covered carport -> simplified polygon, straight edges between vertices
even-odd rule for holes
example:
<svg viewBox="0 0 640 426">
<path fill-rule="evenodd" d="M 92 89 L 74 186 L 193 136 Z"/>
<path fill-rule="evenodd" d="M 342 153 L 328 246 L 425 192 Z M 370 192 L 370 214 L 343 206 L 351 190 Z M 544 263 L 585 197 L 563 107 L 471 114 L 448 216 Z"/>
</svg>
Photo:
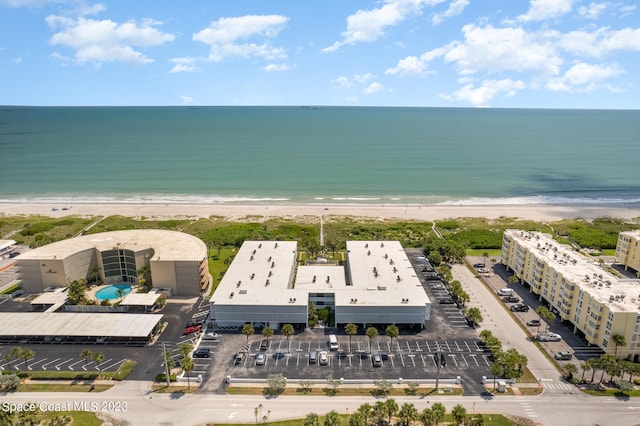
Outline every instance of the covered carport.
<svg viewBox="0 0 640 426">
<path fill-rule="evenodd" d="M 34 313 L 16 312 L 12 313 L 0 313 L 0 343 L 38 343 L 97 344 L 145 345 L 159 329 L 161 314 L 96 313 L 56 313 L 52 312 Z"/>
</svg>

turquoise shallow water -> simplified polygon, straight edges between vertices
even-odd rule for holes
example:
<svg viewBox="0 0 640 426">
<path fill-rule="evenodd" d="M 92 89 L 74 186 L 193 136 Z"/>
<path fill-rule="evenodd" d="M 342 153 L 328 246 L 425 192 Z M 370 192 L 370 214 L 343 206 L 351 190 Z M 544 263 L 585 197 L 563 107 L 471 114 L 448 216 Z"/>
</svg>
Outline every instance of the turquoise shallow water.
<svg viewBox="0 0 640 426">
<path fill-rule="evenodd" d="M 112 202 L 339 203 L 449 203 L 470 204 L 497 203 L 635 203 L 640 201 L 640 111 L 456 109 L 434 108 L 282 107 L 84 107 L 73 108 L 25 107 L 5 107 L 0 110 L 0 201 Z"/>
</svg>

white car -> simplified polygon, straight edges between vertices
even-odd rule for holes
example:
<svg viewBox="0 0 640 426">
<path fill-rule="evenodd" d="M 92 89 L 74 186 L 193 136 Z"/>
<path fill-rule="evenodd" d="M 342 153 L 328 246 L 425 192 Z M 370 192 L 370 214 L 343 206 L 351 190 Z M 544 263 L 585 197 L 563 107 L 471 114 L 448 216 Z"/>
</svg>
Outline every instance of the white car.
<svg viewBox="0 0 640 426">
<path fill-rule="evenodd" d="M 217 340 L 218 338 L 218 334 L 214 332 L 209 331 L 204 334 L 202 338 L 204 339 L 202 340 Z"/>
<path fill-rule="evenodd" d="M 256 355 L 256 359 L 255 364 L 257 366 L 261 366 L 265 364 L 266 357 L 264 353 L 261 352 Z"/>
<path fill-rule="evenodd" d="M 325 351 L 321 351 L 319 354 L 319 364 L 322 365 L 327 365 L 328 363 L 328 353 Z"/>
</svg>

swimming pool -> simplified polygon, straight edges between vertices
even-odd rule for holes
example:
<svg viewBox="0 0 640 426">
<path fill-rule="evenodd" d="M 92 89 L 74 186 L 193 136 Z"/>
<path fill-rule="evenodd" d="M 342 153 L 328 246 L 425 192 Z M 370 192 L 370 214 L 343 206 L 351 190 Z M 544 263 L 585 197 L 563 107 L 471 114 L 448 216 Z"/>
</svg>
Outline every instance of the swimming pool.
<svg viewBox="0 0 640 426">
<path fill-rule="evenodd" d="M 127 284 L 114 284 L 116 285 L 111 285 L 100 290 L 96 292 L 95 297 L 99 300 L 109 300 L 119 298 L 125 296 L 131 292 L 131 286 Z M 119 294 L 119 290 L 122 290 L 122 294 Z"/>
</svg>

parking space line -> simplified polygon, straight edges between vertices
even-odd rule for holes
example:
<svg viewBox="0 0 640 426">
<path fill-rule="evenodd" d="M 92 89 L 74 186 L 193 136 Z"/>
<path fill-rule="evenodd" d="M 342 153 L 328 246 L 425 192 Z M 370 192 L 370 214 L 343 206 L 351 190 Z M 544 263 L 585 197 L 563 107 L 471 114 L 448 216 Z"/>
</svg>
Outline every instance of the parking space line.
<svg viewBox="0 0 640 426">
<path fill-rule="evenodd" d="M 412 355 L 408 355 L 410 359 L 411 360 L 414 367 L 416 366 L 415 361 L 415 355 L 411 354 Z"/>
<path fill-rule="evenodd" d="M 487 366 L 490 366 L 491 365 L 489 361 L 487 356 L 485 355 L 482 356 Z"/>
<path fill-rule="evenodd" d="M 407 344 L 407 348 L 408 352 L 411 352 L 411 349 L 409 341 L 407 341 L 406 344 Z"/>
<path fill-rule="evenodd" d="M 444 342 L 447 348 L 447 351 L 450 352 L 451 352 L 450 345 L 449 347 L 448 341 L 446 341 Z"/>
<path fill-rule="evenodd" d="M 419 345 L 419 342 L 416 341 L 415 344 L 416 342 L 416 352 L 421 352 L 421 349 Z"/>
<path fill-rule="evenodd" d="M 453 363 L 454 362 L 456 367 L 458 367 L 459 366 L 457 362 L 456 355 L 454 354 L 449 354 L 449 357 L 453 359 Z"/>
<path fill-rule="evenodd" d="M 466 347 L 467 347 L 468 352 L 471 352 L 472 351 L 468 344 L 469 343 L 465 341 L 465 343 L 464 341 Z"/>
<path fill-rule="evenodd" d="M 32 363 L 30 363 L 30 366 L 34 366 L 48 359 L 49 358 L 44 358 L 38 361 L 36 361 Z"/>
<path fill-rule="evenodd" d="M 55 368 L 59 371 L 61 370 L 60 367 L 60 366 L 65 364 L 71 361 L 73 361 L 74 358 L 71 358 L 63 362 L 56 365 L 55 364 Z"/>
<path fill-rule="evenodd" d="M 60 360 L 62 358 L 56 358 L 56 359 L 47 363 L 42 365 L 42 369 L 45 370 L 46 370 L 46 366 Z M 31 370 L 31 366 L 29 366 L 29 370 Z"/>
<path fill-rule="evenodd" d="M 101 365 L 103 365 L 107 363 L 108 362 L 112 361 L 112 359 L 107 359 L 109 360 L 104 361 L 100 364 L 98 364 L 96 365 L 96 369 L 101 370 L 102 370 Z"/>
<path fill-rule="evenodd" d="M 484 352 L 483 351 L 485 350 L 479 347 L 481 346 L 479 346 L 477 341 L 475 342 L 474 343 L 476 347 L 476 351 Z"/>
<path fill-rule="evenodd" d="M 426 347 L 428 352 L 431 352 L 431 348 L 428 341 L 423 342 L 425 343 Z"/>
<path fill-rule="evenodd" d="M 395 367 L 394 357 L 393 354 L 390 354 L 389 357 L 389 359 L 391 363 L 392 367 Z"/>
<path fill-rule="evenodd" d="M 87 371 L 87 366 L 88 366 L 94 363 L 95 362 L 91 361 L 87 363 L 83 366 L 82 367 L 83 370 L 86 371 Z"/>
<path fill-rule="evenodd" d="M 210 313 L 209 312 L 208 310 L 200 312 L 192 315 L 193 320 L 194 319 L 198 318 L 202 316 L 206 316 Z"/>
<path fill-rule="evenodd" d="M 401 351 L 400 345 L 399 341 L 396 341 L 397 350 L 398 352 Z"/>
<path fill-rule="evenodd" d="M 479 366 L 479 364 L 476 358 L 476 355 L 474 354 L 469 354 L 469 355 L 473 360 L 475 362 L 476 366 Z"/>
<path fill-rule="evenodd" d="M 462 359 L 464 362 L 466 367 L 469 367 L 469 365 L 464 355 L 465 354 L 460 354 L 462 358 Z"/>
<path fill-rule="evenodd" d="M 462 351 L 462 350 L 459 345 L 457 341 L 455 341 L 456 350 L 458 351 Z"/>
<path fill-rule="evenodd" d="M 80 360 L 68 366 L 68 368 L 72 371 L 73 371 L 73 367 L 78 364 L 84 361 L 82 360 Z"/>
<path fill-rule="evenodd" d="M 436 356 L 432 356 L 430 357 L 434 367 L 437 367 L 437 363 L 435 357 Z"/>
</svg>

